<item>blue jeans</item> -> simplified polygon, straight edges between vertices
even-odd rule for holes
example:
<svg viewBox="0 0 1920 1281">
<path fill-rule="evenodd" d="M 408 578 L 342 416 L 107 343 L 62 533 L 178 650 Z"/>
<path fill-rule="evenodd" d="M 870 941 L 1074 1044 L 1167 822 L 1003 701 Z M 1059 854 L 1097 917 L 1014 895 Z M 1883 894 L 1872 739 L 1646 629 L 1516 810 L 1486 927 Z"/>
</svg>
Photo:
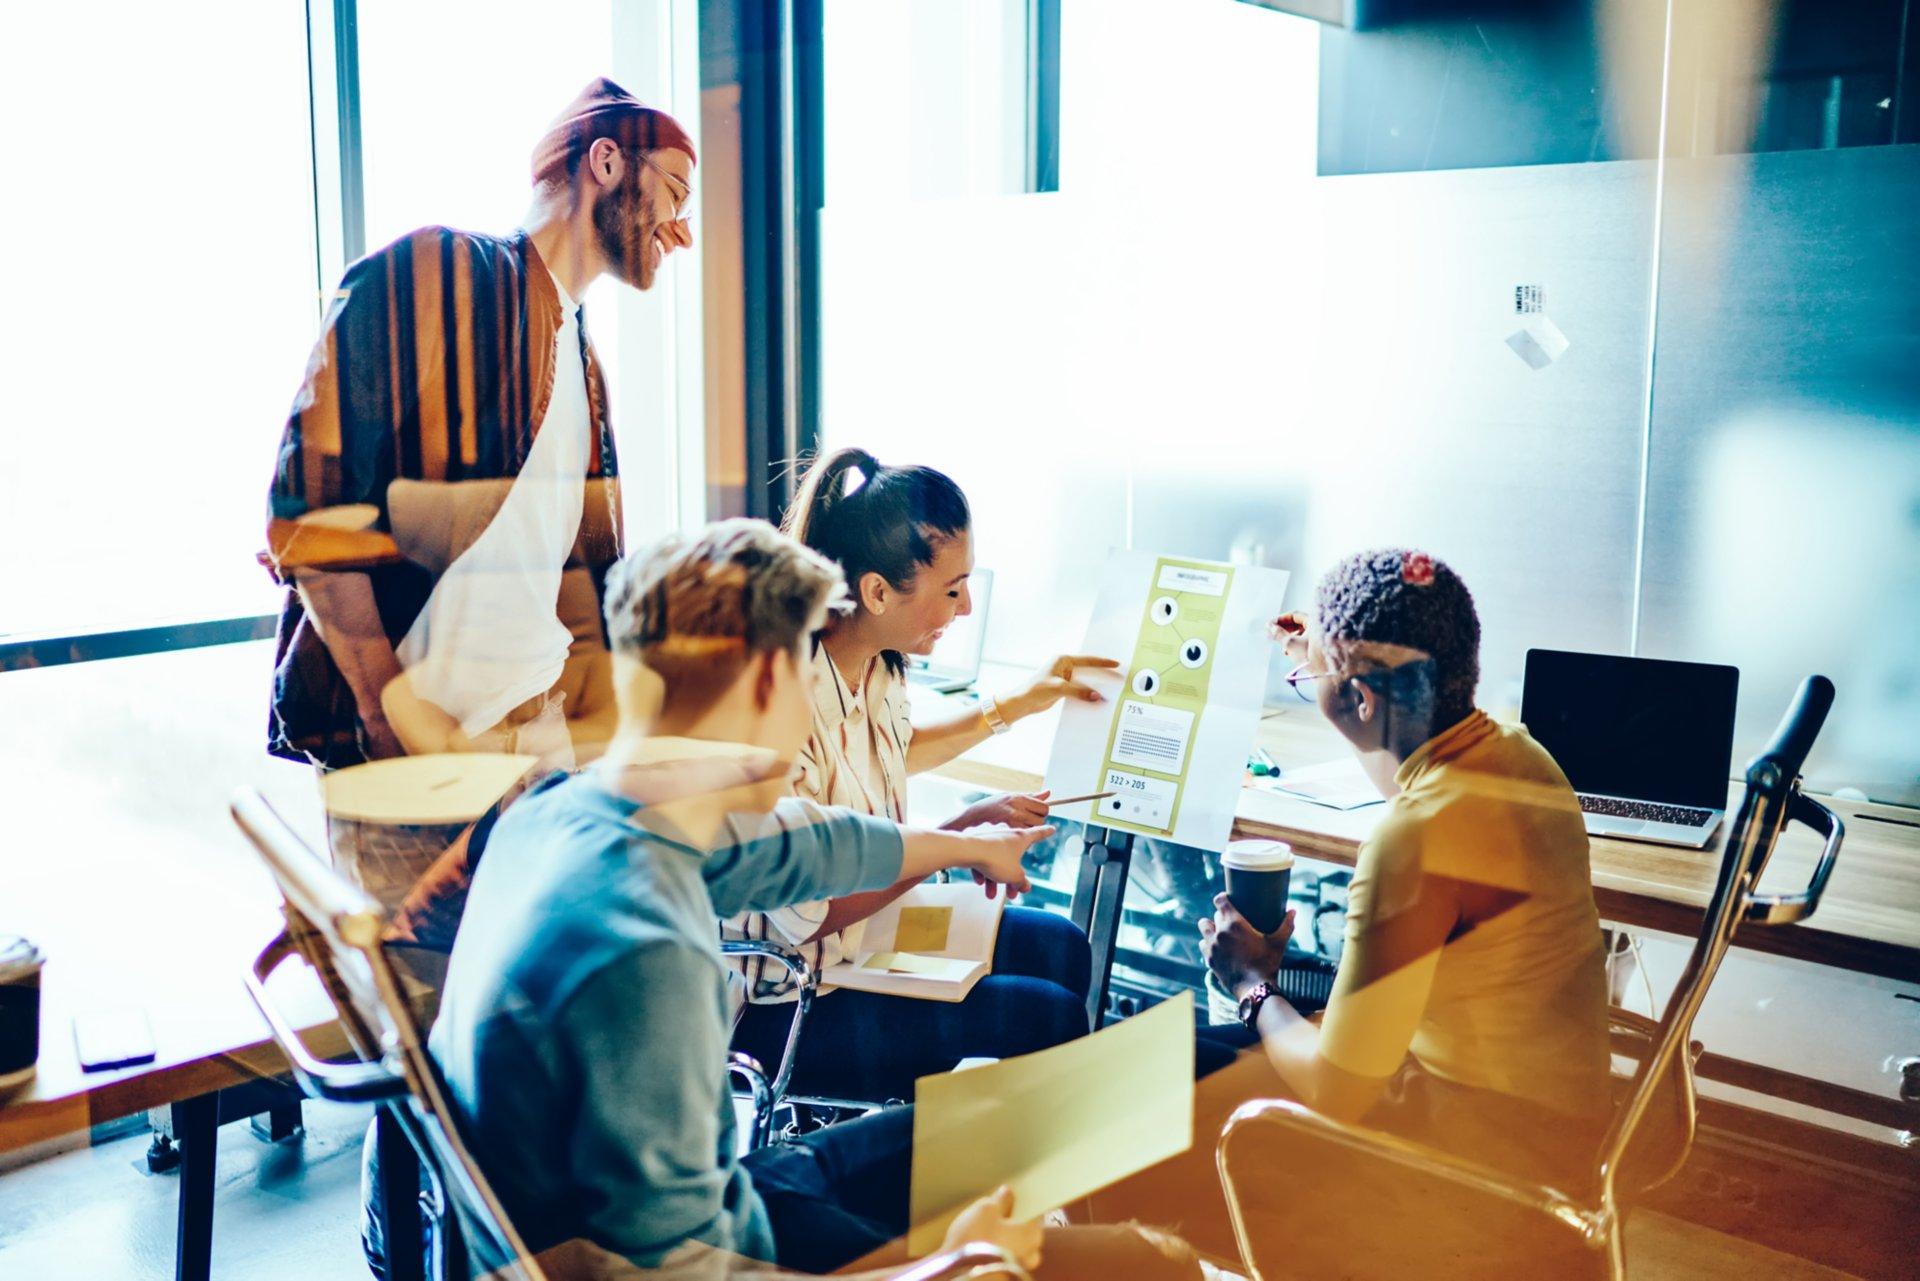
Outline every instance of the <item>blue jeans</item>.
<svg viewBox="0 0 1920 1281">
<path fill-rule="evenodd" d="M 999 931 L 991 974 L 981 979 L 963 1002 L 949 1003 L 838 989 L 816 999 L 801 1035 L 790 1089 L 794 1092 L 865 1101 L 911 1100 L 917 1077 L 948 1071 L 968 1057 L 1008 1058 L 1057 1045 L 1088 1033 L 1086 1001 L 1091 979 L 1090 947 L 1085 935 L 1065 917 L 1036 909 L 1008 907 Z M 791 1004 L 747 1005 L 733 1037 L 733 1047 L 752 1055 L 771 1073 L 777 1068 L 795 1007 Z"/>
</svg>

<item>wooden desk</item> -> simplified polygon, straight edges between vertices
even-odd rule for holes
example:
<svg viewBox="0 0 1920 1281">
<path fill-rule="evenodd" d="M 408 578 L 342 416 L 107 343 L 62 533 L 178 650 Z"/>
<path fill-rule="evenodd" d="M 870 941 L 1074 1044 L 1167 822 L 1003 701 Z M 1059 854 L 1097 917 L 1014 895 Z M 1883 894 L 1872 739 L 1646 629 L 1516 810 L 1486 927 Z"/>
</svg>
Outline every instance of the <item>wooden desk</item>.
<svg viewBox="0 0 1920 1281">
<path fill-rule="evenodd" d="M 1920 811 L 1822 798 L 1846 822 L 1846 840 L 1817 914 L 1806 924 L 1739 931 L 1734 946 L 1897 980 L 1920 981 Z M 1695 937 L 1717 873 L 1725 824 L 1707 850 L 1688 850 L 1610 838 L 1593 839 L 1591 857 L 1596 900 L 1602 917 L 1622 925 Z M 1272 837 L 1288 841 L 1299 854 L 1350 865 L 1383 808 L 1377 806 L 1344 813 L 1250 787 L 1242 792 L 1234 828 L 1236 835 Z M 946 777 L 998 790 L 1031 790 L 1041 785 L 1053 723 L 1052 715 L 1032 719 L 939 771 Z M 1271 711 L 1262 724 L 1259 742 L 1284 769 L 1335 759 L 1349 750 L 1343 738 L 1309 706 Z M 1767 892 L 1804 887 L 1820 848 L 1818 838 L 1796 827 L 1784 838 L 1762 882 Z M 1737 804 L 1741 788 L 1730 786 L 1730 804 Z"/>
<path fill-rule="evenodd" d="M 260 745 L 271 645 L 252 644 L 12 672 L 0 679 L 0 721 L 18 733 L 0 751 L 0 932 L 29 936 L 45 952 L 39 1066 L 33 1081 L 0 1102 L 0 1151 L 15 1150 L 153 1108 L 171 1105 L 181 1161 L 177 1276 L 204 1279 L 210 1267 L 214 1164 L 222 1094 L 279 1076 L 287 1070 L 242 982 L 254 958 L 282 927 L 274 885 L 226 813 L 227 797 L 241 783 L 262 787 L 304 833 L 319 835 L 319 799 L 311 769 L 265 758 Z M 157 1056 L 151 1064 L 98 1073 L 81 1072 L 72 1030 L 75 1016 L 129 1006 L 146 1012 Z M 323 1054 L 347 1049 L 317 980 L 292 966 L 274 986 L 288 1012 Z"/>
</svg>

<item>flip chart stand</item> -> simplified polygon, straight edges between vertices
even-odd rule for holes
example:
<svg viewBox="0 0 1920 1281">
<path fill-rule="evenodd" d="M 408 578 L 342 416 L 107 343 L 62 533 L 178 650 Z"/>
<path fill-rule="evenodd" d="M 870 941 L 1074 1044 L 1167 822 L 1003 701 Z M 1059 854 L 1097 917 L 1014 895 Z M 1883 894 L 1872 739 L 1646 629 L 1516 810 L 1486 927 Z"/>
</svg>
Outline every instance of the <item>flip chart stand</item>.
<svg viewBox="0 0 1920 1281">
<path fill-rule="evenodd" d="M 1117 939 L 1124 912 L 1124 897 L 1128 882 L 1135 834 L 1090 824 L 1084 828 L 1082 859 L 1070 909 L 1071 918 L 1087 935 L 1091 944 L 1092 973 L 1087 1010 L 1090 1030 L 1099 1031 L 1104 1021 Z"/>
</svg>

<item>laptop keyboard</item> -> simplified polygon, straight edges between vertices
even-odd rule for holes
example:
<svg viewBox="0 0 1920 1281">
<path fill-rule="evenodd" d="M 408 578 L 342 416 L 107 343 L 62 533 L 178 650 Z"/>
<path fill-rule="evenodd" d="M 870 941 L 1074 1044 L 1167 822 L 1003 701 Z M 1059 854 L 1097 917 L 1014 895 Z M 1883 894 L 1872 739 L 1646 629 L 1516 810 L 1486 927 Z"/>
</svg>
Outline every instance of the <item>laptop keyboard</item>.
<svg viewBox="0 0 1920 1281">
<path fill-rule="evenodd" d="M 1699 826 L 1708 821 L 1714 811 L 1709 810 L 1599 796 L 1579 794 L 1579 802 L 1582 810 L 1589 813 L 1686 826 Z"/>
</svg>

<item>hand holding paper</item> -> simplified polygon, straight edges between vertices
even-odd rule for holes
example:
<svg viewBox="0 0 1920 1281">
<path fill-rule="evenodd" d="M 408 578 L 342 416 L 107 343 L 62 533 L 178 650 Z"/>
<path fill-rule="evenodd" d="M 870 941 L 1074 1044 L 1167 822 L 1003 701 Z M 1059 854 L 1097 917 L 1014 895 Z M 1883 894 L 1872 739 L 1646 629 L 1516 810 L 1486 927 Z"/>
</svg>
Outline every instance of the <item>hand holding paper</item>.
<svg viewBox="0 0 1920 1281">
<path fill-rule="evenodd" d="M 955 1218 L 943 1244 L 943 1252 L 974 1243 L 983 1243 L 1003 1248 L 1024 1268 L 1031 1270 L 1039 1266 L 1042 1252 L 1043 1228 L 1038 1218 L 1014 1221 L 1015 1195 L 1011 1187 L 1003 1185 L 992 1193 L 976 1201 Z"/>
</svg>

